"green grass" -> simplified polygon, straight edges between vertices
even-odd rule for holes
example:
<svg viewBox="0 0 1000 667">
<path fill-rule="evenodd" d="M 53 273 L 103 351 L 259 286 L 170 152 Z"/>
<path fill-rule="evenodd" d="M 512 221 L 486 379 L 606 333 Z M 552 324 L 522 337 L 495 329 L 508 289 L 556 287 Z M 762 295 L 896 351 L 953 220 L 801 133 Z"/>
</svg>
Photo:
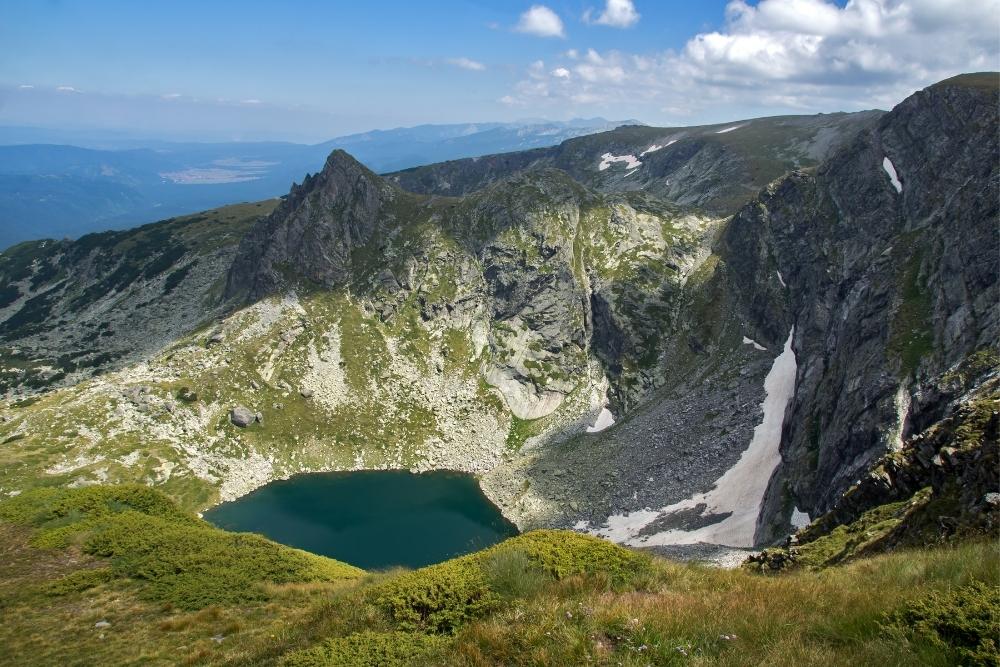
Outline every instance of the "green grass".
<svg viewBox="0 0 1000 667">
<path fill-rule="evenodd" d="M 65 548 L 76 543 L 85 553 L 108 559 L 114 574 L 140 582 L 139 597 L 195 611 L 216 604 L 235 604 L 268 599 L 265 585 L 325 581 L 361 576 L 362 572 L 351 566 L 279 545 L 256 535 L 224 532 L 183 512 L 161 492 L 140 484 L 76 489 L 33 489 L 0 504 L 0 519 L 36 528 L 32 545 L 44 548 Z M 65 589 L 94 583 L 92 574 L 55 584 Z"/>
<path fill-rule="evenodd" d="M 970 541 L 955 546 L 900 551 L 833 567 L 767 576 L 674 563 L 566 531 L 532 531 L 478 553 L 422 569 L 361 576 L 357 570 L 250 536 L 220 531 L 181 511 L 159 492 L 136 486 L 31 491 L 0 503 L 0 649 L 13 665 L 81 664 L 412 665 L 825 665 L 996 664 L 996 646 L 992 643 L 1000 614 L 1000 544 Z"/>
</svg>

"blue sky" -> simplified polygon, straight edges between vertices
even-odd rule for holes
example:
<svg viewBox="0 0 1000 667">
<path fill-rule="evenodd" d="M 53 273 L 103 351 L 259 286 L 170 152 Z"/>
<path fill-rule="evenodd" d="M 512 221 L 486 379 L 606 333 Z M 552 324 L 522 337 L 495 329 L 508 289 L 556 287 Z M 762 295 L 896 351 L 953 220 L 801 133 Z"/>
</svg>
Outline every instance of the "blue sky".
<svg viewBox="0 0 1000 667">
<path fill-rule="evenodd" d="M 320 140 L 352 131 L 426 123 L 602 116 L 611 119 L 637 118 L 651 124 L 689 124 L 776 113 L 804 113 L 889 106 L 917 88 L 956 72 L 997 68 L 1000 0 L 854 0 L 836 3 L 828 0 L 693 1 L 641 0 L 446 0 L 430 2 L 252 2 L 3 0 L 0 15 L 0 124 L 113 129 L 174 138 Z"/>
</svg>

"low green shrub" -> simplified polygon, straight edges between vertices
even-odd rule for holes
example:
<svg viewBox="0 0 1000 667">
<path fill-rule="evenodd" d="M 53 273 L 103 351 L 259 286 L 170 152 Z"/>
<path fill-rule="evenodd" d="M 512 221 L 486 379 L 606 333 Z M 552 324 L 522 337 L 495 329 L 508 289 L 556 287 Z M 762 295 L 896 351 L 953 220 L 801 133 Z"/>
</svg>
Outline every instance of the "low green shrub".
<svg viewBox="0 0 1000 667">
<path fill-rule="evenodd" d="M 374 632 L 362 632 L 339 638 L 329 639 L 310 649 L 294 652 L 283 658 L 281 664 L 285 667 L 410 667 L 440 651 L 447 645 L 447 640 L 441 636 L 401 632 L 378 633 Z"/>
<path fill-rule="evenodd" d="M 369 594 L 369 600 L 388 614 L 401 630 L 443 633 L 450 633 L 469 620 L 482 616 L 497 608 L 501 602 L 499 596 L 491 590 L 484 574 L 471 557 L 465 557 L 403 574 L 375 587 Z"/>
<path fill-rule="evenodd" d="M 85 552 L 110 559 L 112 573 L 145 582 L 139 593 L 147 599 L 172 603 L 177 608 L 193 610 L 216 604 L 236 604 L 267 599 L 266 585 L 335 580 L 362 576 L 362 569 L 274 543 L 258 535 L 226 532 L 180 510 L 163 492 L 141 485 L 83 487 L 78 489 L 37 489 L 0 503 L 0 519 L 37 528 L 31 542 L 38 547 L 61 548 L 73 542 L 81 544 Z M 63 587 L 87 584 L 86 574 L 79 580 L 65 581 Z"/>
<path fill-rule="evenodd" d="M 628 549 L 600 538 L 567 531 L 555 530 L 536 530 L 511 539 L 490 550 L 519 549 L 530 559 L 540 564 L 543 569 L 559 579 L 578 574 L 599 574 L 609 577 L 614 586 L 627 587 L 643 580 L 650 574 L 652 560 L 648 555 Z"/>
<path fill-rule="evenodd" d="M 517 548 L 495 550 L 482 559 L 481 566 L 490 588 L 504 598 L 527 598 L 533 596 L 543 589 L 552 578 L 539 563 L 530 559 L 524 551 Z"/>
<path fill-rule="evenodd" d="M 932 592 L 907 604 L 901 609 L 889 616 L 884 626 L 889 634 L 913 639 L 919 642 L 925 642 L 937 649 L 948 651 L 954 664 L 989 667 L 1000 664 L 1000 587 L 978 582 L 947 592 Z"/>
<path fill-rule="evenodd" d="M 215 604 L 236 604 L 267 599 L 263 585 L 318 581 L 358 576 L 361 571 L 353 567 L 280 545 L 255 534 L 226 532 L 206 525 L 190 525 L 126 511 L 94 528 L 84 545 L 85 552 L 111 558 L 115 572 L 147 582 L 143 594 L 154 600 L 170 602 L 181 609 L 198 609 Z"/>
<path fill-rule="evenodd" d="M 594 537 L 558 530 L 540 530 L 527 533 L 480 552 L 401 575 L 375 587 L 369 594 L 369 600 L 385 611 L 400 630 L 451 633 L 468 621 L 482 616 L 502 606 L 504 599 L 529 596 L 541 589 L 549 578 L 559 579 L 577 574 L 590 574 L 605 577 L 615 586 L 626 587 L 640 581 L 651 573 L 651 559 L 647 556 Z"/>
<path fill-rule="evenodd" d="M 197 519 L 181 510 L 168 496 L 153 488 L 137 484 L 123 484 L 111 486 L 91 486 L 73 489 L 63 488 L 35 488 L 0 503 L 0 519 L 19 524 L 40 528 L 43 532 L 89 519 L 110 515 L 126 510 L 132 510 L 147 515 L 168 518 L 176 522 L 197 523 Z"/>
<path fill-rule="evenodd" d="M 49 583 L 45 587 L 44 592 L 51 596 L 62 596 L 85 591 L 111 581 L 114 577 L 111 568 L 78 570 Z"/>
</svg>

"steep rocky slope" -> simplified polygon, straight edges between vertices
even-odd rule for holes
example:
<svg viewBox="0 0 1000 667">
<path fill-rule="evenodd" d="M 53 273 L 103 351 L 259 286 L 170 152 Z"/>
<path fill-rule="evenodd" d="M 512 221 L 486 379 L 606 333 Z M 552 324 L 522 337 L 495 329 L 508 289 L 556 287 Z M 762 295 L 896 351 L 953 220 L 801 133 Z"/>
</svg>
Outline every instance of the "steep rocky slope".
<svg viewBox="0 0 1000 667">
<path fill-rule="evenodd" d="M 882 454 L 898 447 L 904 438 L 940 419 L 955 390 L 940 378 L 975 352 L 996 346 L 1000 336 L 1000 293 L 998 283 L 1000 179 L 995 75 L 957 77 L 914 94 L 813 173 L 797 173 L 768 189 L 759 200 L 736 215 L 722 238 L 721 251 L 755 326 L 765 332 L 765 340 L 777 341 L 794 325 L 799 374 L 782 441 L 783 475 L 797 504 L 809 513 L 820 513 Z M 776 290 L 775 273 L 781 274 L 784 285 Z"/>
<path fill-rule="evenodd" d="M 550 148 L 449 161 L 388 174 L 389 179 L 410 191 L 453 196 L 468 194 L 517 172 L 544 167 L 560 168 L 581 183 L 603 192 L 643 190 L 673 204 L 697 207 L 717 215 L 727 215 L 754 196 L 762 186 L 796 168 L 815 166 L 861 130 L 874 125 L 884 112 L 882 111 L 760 118 L 717 125 L 673 128 L 630 126 L 569 140 Z"/>
<path fill-rule="evenodd" d="M 88 318 L 114 319 L 105 374 L 24 399 L 30 384 L 14 375 L 0 419 L 2 490 L 125 480 L 159 484 L 191 509 L 240 495 L 274 478 L 311 470 L 370 468 L 453 468 L 477 473 L 487 492 L 519 526 L 574 526 L 639 546 L 694 547 L 700 540 L 745 547 L 782 537 L 807 515 L 819 515 L 883 454 L 942 417 L 957 390 L 942 379 L 972 356 L 996 347 L 997 333 L 997 77 L 981 75 L 943 82 L 906 100 L 891 112 L 768 119 L 686 130 L 631 127 L 566 142 L 556 149 L 449 163 L 379 177 L 339 150 L 263 218 L 210 227 L 180 220 L 121 235 L 91 256 L 73 246 L 28 245 L 2 255 L 8 303 L 0 317 L 6 341 L 39 357 L 84 350 Z M 961 390 L 969 391 L 996 367 L 992 363 Z M 111 294 L 99 287 L 131 275 Z M 179 271 L 184 289 L 165 289 Z M 100 307 L 77 296 L 91 289 Z M 229 417 L 238 406 L 249 425 Z M 169 327 L 155 318 L 170 312 Z"/>
<path fill-rule="evenodd" d="M 238 242 L 254 222 L 274 209 L 273 200 L 252 204 L 235 205 L 125 231 L 87 235 L 77 240 L 25 242 L 0 254 L 0 391 L 71 383 L 113 367 L 141 361 L 201 323 L 223 312 L 220 278 L 231 263 Z"/>
</svg>

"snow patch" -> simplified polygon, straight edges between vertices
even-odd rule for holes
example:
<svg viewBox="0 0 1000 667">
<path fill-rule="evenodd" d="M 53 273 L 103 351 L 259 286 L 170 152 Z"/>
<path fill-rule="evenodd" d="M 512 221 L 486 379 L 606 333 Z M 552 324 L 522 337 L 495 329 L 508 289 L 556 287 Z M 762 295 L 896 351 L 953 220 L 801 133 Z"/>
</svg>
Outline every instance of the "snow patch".
<svg viewBox="0 0 1000 667">
<path fill-rule="evenodd" d="M 599 171 L 603 171 L 609 168 L 613 163 L 622 162 L 626 162 L 626 169 L 632 170 L 637 168 L 642 165 L 642 162 L 637 159 L 634 155 L 615 156 L 609 152 L 601 156 L 602 160 L 598 166 Z"/>
<path fill-rule="evenodd" d="M 595 422 L 592 426 L 587 427 L 586 432 L 591 433 L 596 433 L 605 430 L 614 424 L 615 420 L 612 413 L 606 407 L 602 409 Z"/>
<path fill-rule="evenodd" d="M 610 516 L 603 527 L 593 528 L 588 522 L 585 528 L 587 532 L 633 546 L 653 546 L 706 543 L 737 547 L 753 547 L 756 524 L 770 479 L 781 458 L 779 447 L 785 410 L 794 391 L 797 365 L 792 345 L 794 326 L 781 352 L 775 360 L 764 382 L 763 421 L 756 427 L 750 444 L 736 464 L 718 479 L 711 490 L 658 510 L 645 509 L 630 513 Z M 655 520 L 666 517 L 679 511 L 696 509 L 703 504 L 702 516 L 718 515 L 724 517 L 719 521 L 695 530 L 672 529 L 646 536 L 638 534 Z"/>
<path fill-rule="evenodd" d="M 644 156 L 650 153 L 656 152 L 673 144 L 676 143 L 677 139 L 673 139 L 661 145 L 655 144 L 650 146 L 642 152 L 640 153 L 640 157 Z"/>
<path fill-rule="evenodd" d="M 779 281 L 779 282 L 783 288 L 787 288 L 787 286 L 780 271 L 776 271 L 777 277 Z"/>
<path fill-rule="evenodd" d="M 891 183 L 899 194 L 902 192 L 902 185 L 899 179 L 895 168 L 890 158 L 886 156 L 883 160 L 882 165 L 884 170 L 890 178 Z"/>
<path fill-rule="evenodd" d="M 807 526 L 812 522 L 808 514 L 801 511 L 796 507 L 794 507 L 790 520 L 793 527 L 797 530 Z"/>
<path fill-rule="evenodd" d="M 743 336 L 742 340 L 743 344 L 748 344 L 752 345 L 756 349 L 762 351 L 766 351 L 767 348 L 761 345 L 754 340 L 747 337 Z"/>
<path fill-rule="evenodd" d="M 736 125 L 724 128 L 715 132 L 717 134 L 721 134 L 731 132 L 735 130 L 739 129 L 745 126 L 745 124 Z"/>
<path fill-rule="evenodd" d="M 897 416 L 896 427 L 890 445 L 895 452 L 901 450 L 903 446 L 903 436 L 909 415 L 911 404 L 911 396 L 904 385 L 900 383 L 894 398 L 894 404 Z"/>
</svg>

